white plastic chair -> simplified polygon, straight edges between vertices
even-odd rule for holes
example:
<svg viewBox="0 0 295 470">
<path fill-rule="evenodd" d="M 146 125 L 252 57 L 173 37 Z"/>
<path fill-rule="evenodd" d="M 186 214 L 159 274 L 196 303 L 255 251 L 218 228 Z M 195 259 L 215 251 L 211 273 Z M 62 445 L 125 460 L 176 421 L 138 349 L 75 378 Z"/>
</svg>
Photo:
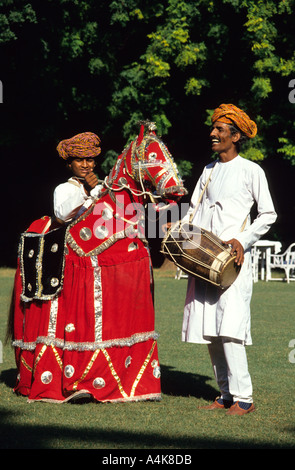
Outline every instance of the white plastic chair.
<svg viewBox="0 0 295 470">
<path fill-rule="evenodd" d="M 295 243 L 292 243 L 283 254 L 269 254 L 267 258 L 267 281 L 274 280 L 278 281 L 279 280 L 287 280 L 287 284 L 291 281 L 295 281 Z M 271 271 L 275 269 L 280 269 L 285 271 L 285 279 L 272 277 Z"/>
<path fill-rule="evenodd" d="M 180 280 L 178 279 L 184 278 L 188 278 L 188 275 L 184 272 L 178 267 L 177 268 L 175 276 L 175 279 Z"/>
<path fill-rule="evenodd" d="M 252 275 L 253 281 L 254 283 L 258 282 L 259 261 L 260 256 L 260 252 L 258 248 L 254 246 L 252 246 L 251 251 L 251 255 L 252 271 Z"/>
</svg>

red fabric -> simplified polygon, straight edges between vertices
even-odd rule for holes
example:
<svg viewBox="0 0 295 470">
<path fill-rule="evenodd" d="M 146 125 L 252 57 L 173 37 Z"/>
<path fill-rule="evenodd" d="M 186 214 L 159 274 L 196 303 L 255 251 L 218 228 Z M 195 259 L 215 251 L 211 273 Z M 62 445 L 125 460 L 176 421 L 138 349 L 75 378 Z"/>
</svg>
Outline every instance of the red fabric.
<svg viewBox="0 0 295 470">
<path fill-rule="evenodd" d="M 32 222 L 30 226 L 28 227 L 27 232 L 42 233 L 45 229 L 45 232 L 47 232 L 49 228 L 49 223 L 51 219 L 49 216 L 45 216 Z M 48 223 L 48 227 L 47 225 Z"/>
<path fill-rule="evenodd" d="M 20 374 L 15 390 L 34 400 L 42 399 L 63 401 L 80 390 L 84 390 L 100 401 L 151 399 L 160 398 L 160 376 L 154 318 L 152 269 L 149 254 L 141 239 L 143 214 L 138 210 L 145 200 L 140 182 L 146 162 L 150 171 L 153 166 L 152 162 L 156 155 L 156 169 L 149 181 L 161 195 L 172 199 L 187 194 L 166 146 L 159 143 L 151 143 L 153 139 L 144 140 L 144 127 L 142 126 L 136 147 L 132 144 L 121 154 L 105 182 L 105 188 L 96 204 L 81 215 L 69 228 L 67 233 L 68 253 L 66 257 L 63 288 L 57 297 L 51 301 L 20 302 L 21 284 L 18 270 L 16 275 L 15 322 L 15 338 L 16 358 Z M 29 230 L 40 233 L 47 229 L 46 218 L 30 225 Z"/>
<path fill-rule="evenodd" d="M 138 249 L 128 253 L 128 247 L 132 240 L 124 239 L 116 243 L 104 253 L 95 258 L 96 263 L 89 257 L 80 257 L 70 249 L 66 259 L 63 290 L 58 297 L 58 301 L 37 301 L 24 303 L 19 300 L 22 286 L 18 269 L 15 280 L 15 332 L 16 360 L 19 371 L 19 375 L 15 391 L 27 396 L 31 400 L 44 400 L 63 401 L 80 390 L 88 391 L 97 401 L 122 401 L 160 398 L 160 384 L 157 346 L 154 326 L 153 287 L 149 254 L 141 241 L 137 239 Z M 95 345 L 98 318 L 101 318 L 100 343 Z M 46 372 L 51 374 L 51 382 L 45 383 L 41 376 Z M 105 385 L 100 388 L 95 387 L 97 377 Z M 94 312 L 98 305 L 101 309 L 101 317 Z M 72 376 L 65 374 L 71 365 Z M 118 344 L 108 346 L 105 341 L 111 341 Z M 57 304 L 57 311 L 52 307 Z M 101 296 L 97 303 L 97 295 Z"/>
</svg>

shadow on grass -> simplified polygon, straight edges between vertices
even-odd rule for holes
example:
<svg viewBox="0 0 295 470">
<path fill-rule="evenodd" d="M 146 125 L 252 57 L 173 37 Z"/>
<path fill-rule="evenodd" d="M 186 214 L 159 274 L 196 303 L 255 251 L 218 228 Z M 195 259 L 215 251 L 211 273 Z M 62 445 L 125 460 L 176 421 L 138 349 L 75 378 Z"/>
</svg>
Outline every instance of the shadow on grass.
<svg viewBox="0 0 295 470">
<path fill-rule="evenodd" d="M 141 459 L 143 449 L 149 454 L 148 449 L 168 449 L 168 453 L 173 449 L 186 450 L 203 449 L 294 449 L 294 445 L 290 444 L 278 445 L 270 443 L 257 443 L 249 441 L 240 441 L 232 439 L 198 437 L 186 436 L 165 436 L 161 431 L 152 433 L 146 432 L 141 433 L 113 428 L 105 429 L 99 429 L 99 422 L 96 428 L 84 426 L 75 428 L 67 425 L 25 424 L 18 423 L 19 412 L 0 408 L 0 449 L 51 449 L 55 447 L 54 442 L 58 440 L 60 449 L 98 449 L 103 457 L 108 455 L 106 450 L 119 451 L 123 455 L 132 455 L 132 452 L 124 453 L 128 448 L 132 451 L 140 450 Z M 162 366 L 162 390 L 164 394 L 172 396 L 193 396 L 210 400 L 216 396 L 216 390 L 205 382 L 212 378 L 178 371 L 169 366 Z M 1 372 L 0 381 L 10 387 L 14 387 L 16 375 L 15 368 Z M 81 410 L 87 405 L 81 405 Z M 55 405 L 59 406 L 71 406 L 69 405 Z M 100 404 L 96 406 L 104 406 Z"/>
<path fill-rule="evenodd" d="M 172 367 L 161 364 L 161 387 L 163 393 L 169 395 L 186 397 L 192 396 L 198 398 L 203 398 L 206 400 L 214 400 L 218 393 L 216 389 L 206 383 L 213 378 L 191 373 L 184 372 L 177 370 Z"/>
<path fill-rule="evenodd" d="M 124 450 L 130 449 L 127 455 L 132 455 L 132 451 L 152 449 L 167 449 L 168 454 L 174 449 L 184 450 L 205 449 L 294 449 L 294 446 L 288 444 L 280 446 L 276 445 L 243 441 L 243 442 L 232 439 L 228 439 L 216 438 L 212 439 L 188 436 L 177 436 L 173 438 L 166 436 L 159 432 L 147 433 L 149 432 L 141 433 L 129 431 L 122 431 L 113 428 L 100 430 L 86 427 L 75 428 L 66 426 L 38 425 L 32 425 L 28 424 L 24 425 L 17 423 L 17 413 L 4 411 L 0 411 L 0 449 L 52 449 L 55 447 L 54 442 L 58 439 L 60 449 L 95 449 L 100 450 L 100 454 L 108 455 L 105 449 L 114 450 L 120 450 L 120 454 L 124 455 Z"/>
<path fill-rule="evenodd" d="M 17 369 L 9 369 L 1 372 L 0 377 L 0 383 L 4 383 L 7 387 L 12 388 L 15 386 L 17 375 Z"/>
</svg>

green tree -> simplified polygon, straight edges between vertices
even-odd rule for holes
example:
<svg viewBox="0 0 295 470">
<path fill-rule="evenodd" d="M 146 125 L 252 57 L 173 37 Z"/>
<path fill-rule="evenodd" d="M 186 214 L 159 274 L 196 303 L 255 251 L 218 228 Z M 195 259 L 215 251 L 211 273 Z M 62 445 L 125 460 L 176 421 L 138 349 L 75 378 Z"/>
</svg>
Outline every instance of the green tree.
<svg viewBox="0 0 295 470">
<path fill-rule="evenodd" d="M 206 110 L 206 100 L 209 94 L 218 99 L 223 100 L 223 94 L 240 106 L 247 108 L 254 115 L 259 127 L 259 135 L 244 148 L 244 157 L 260 162 L 269 154 L 280 152 L 292 161 L 294 150 L 286 134 L 293 132 L 294 111 L 287 99 L 286 78 L 292 77 L 295 71 L 294 50 L 294 39 L 291 26 L 294 10 L 294 1 L 264 1 L 226 0 L 213 2 L 208 0 L 194 1 L 167 0 L 155 6 L 157 22 L 151 20 L 151 14 L 155 13 L 142 2 L 127 2 L 123 8 L 123 2 L 111 2 L 114 13 L 112 21 L 125 29 L 133 23 L 138 24 L 138 29 L 146 30 L 140 25 L 150 25 L 145 49 L 134 62 L 125 63 L 117 78 L 110 105 L 108 109 L 112 119 L 125 116 L 123 131 L 126 137 L 131 136 L 135 123 L 143 110 L 156 121 L 161 132 L 165 135 L 173 125 L 178 122 L 176 114 L 188 120 L 188 112 L 180 110 L 188 101 L 188 96 L 198 109 Z M 274 136 L 273 127 L 277 130 Z M 285 97 L 281 95 L 285 90 Z"/>
<path fill-rule="evenodd" d="M 181 140 L 185 143 L 183 170 L 188 173 L 195 133 L 194 126 L 206 121 L 207 111 L 224 101 L 232 102 L 243 107 L 257 120 L 260 135 L 243 150 L 246 157 L 259 161 L 271 154 L 279 154 L 294 163 L 294 108 L 288 99 L 288 84 L 295 72 L 293 22 L 294 0 L 197 0 L 167 0 L 148 3 L 141 0 L 117 0 L 105 2 L 69 0 L 51 1 L 1 0 L 0 5 L 0 49 L 2 60 L 2 80 L 6 97 L 5 120 L 0 136 L 2 143 L 21 141 L 28 135 L 28 127 L 34 136 L 34 141 L 41 143 L 79 125 L 88 126 L 92 122 L 109 141 L 119 142 L 118 134 L 127 143 L 137 132 L 137 121 L 148 118 L 157 122 L 158 132 L 172 141 Z M 15 110 L 18 117 L 19 124 L 15 124 Z"/>
<path fill-rule="evenodd" d="M 245 157 L 269 166 L 276 187 L 285 189 L 276 195 L 281 216 L 279 229 L 286 241 L 290 237 L 288 227 L 290 215 L 295 209 L 288 187 L 293 185 L 295 162 L 295 110 L 294 87 L 295 71 L 294 0 L 155 0 L 151 2 L 140 0 L 0 0 L 0 78 L 3 89 L 3 101 L 0 105 L 0 139 L 1 153 L 5 156 L 6 172 L 15 176 L 3 182 L 4 194 L 10 194 L 14 186 L 12 207 L 27 205 L 36 208 L 36 218 L 40 213 L 39 205 L 50 209 L 44 181 L 49 192 L 62 175 L 50 163 L 58 141 L 84 130 L 96 131 L 102 138 L 103 172 L 107 172 L 115 157 L 138 131 L 137 121 L 144 119 L 154 120 L 189 184 L 189 173 L 193 174 L 193 182 L 210 155 L 208 144 L 208 116 L 219 103 L 233 103 L 245 109 L 258 124 L 258 135 L 242 150 Z M 15 234 L 29 223 L 22 213 L 15 220 Z M 1 255 L 3 260 L 9 250 L 7 240 Z M 280 180 L 279 171 L 284 168 L 284 176 Z M 26 184 L 31 177 L 32 184 Z"/>
</svg>

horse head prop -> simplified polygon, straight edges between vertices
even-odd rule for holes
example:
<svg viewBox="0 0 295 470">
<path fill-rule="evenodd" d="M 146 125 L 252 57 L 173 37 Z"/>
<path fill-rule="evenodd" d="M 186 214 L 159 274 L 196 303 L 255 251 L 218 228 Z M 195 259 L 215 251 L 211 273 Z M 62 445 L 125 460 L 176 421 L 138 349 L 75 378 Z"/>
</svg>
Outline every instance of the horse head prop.
<svg viewBox="0 0 295 470">
<path fill-rule="evenodd" d="M 127 150 L 126 159 L 126 169 L 131 177 L 143 187 L 144 184 L 147 192 L 149 187 L 154 192 L 155 196 L 167 202 L 171 202 L 177 200 L 187 193 L 179 174 L 177 167 L 169 151 L 161 139 L 156 135 L 155 130 L 156 128 L 155 123 L 147 122 L 141 124 L 141 129 L 138 138 L 131 144 Z M 145 127 L 147 127 L 148 133 L 144 134 Z"/>
<path fill-rule="evenodd" d="M 168 205 L 176 202 L 183 196 L 187 194 L 175 163 L 168 149 L 155 133 L 155 124 L 150 122 L 141 123 L 140 133 L 137 138 L 127 146 L 117 160 L 109 175 L 105 178 L 99 195 L 95 202 L 79 217 L 68 226 L 67 240 L 70 246 L 80 256 L 87 256 L 99 254 L 120 239 L 137 237 L 144 238 L 143 228 L 144 209 L 148 201 L 158 206 L 157 202 L 164 202 Z"/>
</svg>

